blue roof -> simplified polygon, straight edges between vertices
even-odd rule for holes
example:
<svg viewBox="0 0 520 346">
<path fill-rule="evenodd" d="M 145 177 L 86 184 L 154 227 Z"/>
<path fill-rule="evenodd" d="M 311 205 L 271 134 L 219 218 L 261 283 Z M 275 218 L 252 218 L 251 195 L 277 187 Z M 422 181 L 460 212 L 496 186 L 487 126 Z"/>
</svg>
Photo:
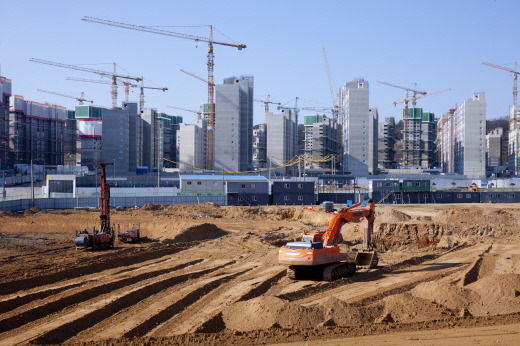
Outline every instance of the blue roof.
<svg viewBox="0 0 520 346">
<path fill-rule="evenodd" d="M 181 174 L 180 177 L 181 180 L 198 180 L 202 181 L 203 180 L 216 180 L 237 181 L 267 181 L 267 177 L 256 175 L 217 175 L 219 174 L 211 175 L 185 175 Z"/>
</svg>

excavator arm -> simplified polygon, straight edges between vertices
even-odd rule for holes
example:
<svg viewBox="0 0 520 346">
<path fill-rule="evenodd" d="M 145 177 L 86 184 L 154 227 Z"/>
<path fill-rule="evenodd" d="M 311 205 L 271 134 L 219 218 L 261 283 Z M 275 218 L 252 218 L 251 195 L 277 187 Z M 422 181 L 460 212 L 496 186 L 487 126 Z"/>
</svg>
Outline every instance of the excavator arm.
<svg viewBox="0 0 520 346">
<path fill-rule="evenodd" d="M 370 200 L 365 208 L 360 209 L 361 203 L 358 203 L 339 211 L 331 220 L 323 236 L 323 246 L 326 247 L 335 246 L 341 242 L 341 229 L 344 223 L 350 222 L 365 217 L 367 221 L 365 229 L 363 248 L 371 248 L 373 225 L 375 210 L 375 204 L 373 200 Z"/>
</svg>

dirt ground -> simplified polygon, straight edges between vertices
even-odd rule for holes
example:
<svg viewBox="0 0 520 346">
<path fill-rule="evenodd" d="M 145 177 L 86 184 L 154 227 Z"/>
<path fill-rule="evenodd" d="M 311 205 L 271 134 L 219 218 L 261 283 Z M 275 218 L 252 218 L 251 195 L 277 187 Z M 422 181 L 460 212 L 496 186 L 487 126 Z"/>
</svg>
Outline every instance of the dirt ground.
<svg viewBox="0 0 520 346">
<path fill-rule="evenodd" d="M 291 280 L 285 276 L 286 267 L 277 263 L 278 248 L 287 242 L 298 239 L 304 231 L 324 231 L 332 215 L 302 207 L 222 207 L 207 203 L 196 205 L 147 205 L 139 209 L 111 211 L 112 223 L 122 226 L 140 223 L 143 239 L 137 243 L 116 243 L 115 248 L 101 251 L 75 250 L 73 245 L 74 231 L 99 225 L 99 212 L 86 210 L 42 211 L 35 208 L 22 213 L 0 212 L 0 345 L 34 344 L 109 345 L 288 344 L 394 344 L 517 344 L 520 337 L 520 204 L 433 205 L 378 205 L 375 224 L 375 241 L 380 260 L 377 268 L 365 270 L 333 282 Z M 343 226 L 344 249 L 350 251 L 361 246 L 362 222 Z"/>
</svg>

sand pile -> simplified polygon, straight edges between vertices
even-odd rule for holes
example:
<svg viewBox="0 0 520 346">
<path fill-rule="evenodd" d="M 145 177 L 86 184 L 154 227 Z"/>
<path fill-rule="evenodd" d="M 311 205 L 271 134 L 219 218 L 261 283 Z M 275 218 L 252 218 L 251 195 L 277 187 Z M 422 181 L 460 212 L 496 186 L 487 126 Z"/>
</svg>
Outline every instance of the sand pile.
<svg viewBox="0 0 520 346">
<path fill-rule="evenodd" d="M 387 211 L 378 215 L 376 215 L 376 220 L 379 222 L 387 223 L 396 222 L 402 222 L 412 219 L 410 218 L 412 217 L 407 214 L 400 211 L 393 209 L 391 209 Z"/>
<path fill-rule="evenodd" d="M 480 279 L 465 287 L 473 291 L 483 298 L 479 301 L 475 301 L 470 310 L 474 315 L 499 314 L 504 314 L 516 312 L 520 312 L 520 274 L 493 274 Z"/>
<path fill-rule="evenodd" d="M 451 315 L 453 313 L 444 307 L 432 304 L 430 300 L 421 298 L 408 293 L 404 293 L 402 294 L 392 295 L 383 299 L 382 301 L 375 303 L 375 307 L 382 306 L 382 310 L 380 316 L 375 319 L 375 322 L 403 322 L 401 323 L 441 319 Z"/>
<path fill-rule="evenodd" d="M 463 309 L 469 309 L 472 301 L 480 301 L 480 296 L 476 293 L 466 288 L 461 287 L 453 283 L 433 281 L 421 283 L 409 292 L 415 296 L 441 305 L 455 311 L 459 311 Z"/>
<path fill-rule="evenodd" d="M 480 207 L 478 208 L 454 208 L 446 211 L 433 219 L 433 221 L 444 226 L 445 229 L 452 232 L 456 232 L 464 236 L 472 235 L 485 236 L 496 236 L 517 234 L 517 230 L 520 223 L 520 216 L 514 209 L 499 209 L 495 208 L 489 209 Z"/>
<path fill-rule="evenodd" d="M 202 224 L 190 227 L 182 231 L 178 234 L 173 237 L 172 241 L 177 242 L 185 242 L 202 240 L 213 239 L 221 237 L 229 233 L 217 227 L 216 225 L 208 223 Z"/>
<path fill-rule="evenodd" d="M 332 296 L 322 304 L 310 306 L 304 306 L 297 303 L 290 303 L 275 297 L 258 297 L 247 301 L 237 303 L 223 311 L 222 317 L 227 329 L 243 331 L 276 327 L 281 328 L 311 328 L 323 326 L 340 326 L 357 325 L 371 322 L 381 314 L 381 307 L 356 307 L 348 304 Z"/>
</svg>

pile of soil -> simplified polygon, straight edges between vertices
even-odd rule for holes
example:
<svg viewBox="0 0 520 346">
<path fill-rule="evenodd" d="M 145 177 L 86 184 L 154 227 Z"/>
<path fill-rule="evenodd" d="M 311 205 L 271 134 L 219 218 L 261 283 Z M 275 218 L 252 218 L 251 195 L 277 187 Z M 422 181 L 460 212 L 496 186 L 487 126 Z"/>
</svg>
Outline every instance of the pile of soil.
<svg viewBox="0 0 520 346">
<path fill-rule="evenodd" d="M 389 210 L 384 212 L 378 215 L 376 215 L 376 220 L 379 222 L 386 223 L 399 222 L 403 222 L 411 219 L 411 216 L 403 212 L 399 211 L 395 209 L 391 209 Z"/>
<path fill-rule="evenodd" d="M 186 242 L 203 240 L 214 239 L 221 237 L 229 233 L 225 231 L 213 224 L 208 223 L 204 223 L 196 226 L 190 227 L 180 232 L 180 233 L 173 237 L 172 241 L 177 242 Z"/>
</svg>

